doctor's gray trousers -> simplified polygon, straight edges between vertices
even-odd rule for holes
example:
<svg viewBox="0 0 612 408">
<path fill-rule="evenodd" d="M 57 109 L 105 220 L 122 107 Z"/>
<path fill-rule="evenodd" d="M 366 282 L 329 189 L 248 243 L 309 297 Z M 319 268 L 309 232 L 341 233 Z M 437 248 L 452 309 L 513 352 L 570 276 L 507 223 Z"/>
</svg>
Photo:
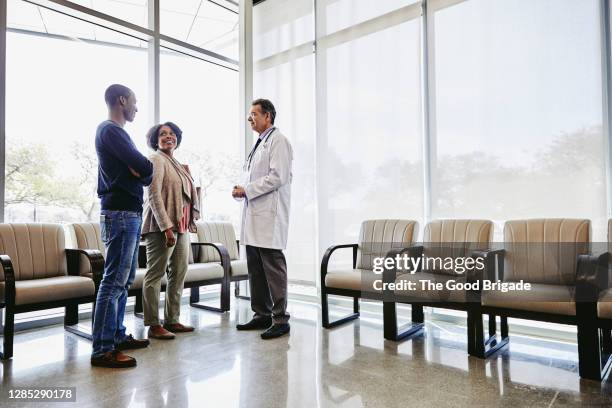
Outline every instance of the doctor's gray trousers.
<svg viewBox="0 0 612 408">
<path fill-rule="evenodd" d="M 274 324 L 288 323 L 290 317 L 286 310 L 287 306 L 287 264 L 282 250 L 258 247 L 247 245 L 246 250 L 252 310 L 256 317 L 272 316 Z"/>
</svg>

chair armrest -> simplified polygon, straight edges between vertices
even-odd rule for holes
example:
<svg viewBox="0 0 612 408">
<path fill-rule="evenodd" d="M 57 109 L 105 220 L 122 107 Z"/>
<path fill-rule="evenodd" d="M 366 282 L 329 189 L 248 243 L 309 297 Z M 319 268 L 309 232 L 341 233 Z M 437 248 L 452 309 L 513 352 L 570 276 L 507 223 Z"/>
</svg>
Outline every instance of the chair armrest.
<svg viewBox="0 0 612 408">
<path fill-rule="evenodd" d="M 229 253 L 226 247 L 221 243 L 196 242 L 191 243 L 194 255 L 194 260 L 197 259 L 196 254 L 199 255 L 199 247 L 206 246 L 214 248 L 220 256 L 221 265 L 228 268 L 228 272 L 231 264 Z"/>
<path fill-rule="evenodd" d="M 420 245 L 414 245 L 409 247 L 394 249 L 390 250 L 386 255 L 385 258 L 395 258 L 399 255 L 408 254 L 412 258 L 420 258 L 424 251 L 424 246 Z M 396 267 L 390 269 L 384 268 L 383 273 L 383 283 L 391 283 L 395 282 L 397 276 L 397 264 L 395 264 Z M 418 269 L 421 270 L 421 263 L 419 263 Z"/>
<path fill-rule="evenodd" d="M 146 268 L 147 258 L 147 250 L 146 252 L 147 247 L 145 242 L 140 241 L 139 243 L 138 254 L 138 268 Z"/>
<path fill-rule="evenodd" d="M 104 271 L 104 258 L 100 251 L 95 249 L 65 249 L 66 253 L 68 268 L 68 274 L 72 276 L 79 276 L 80 255 L 84 255 L 88 260 L 91 267 L 93 279 L 97 287 L 101 281 Z"/>
<path fill-rule="evenodd" d="M 0 263 L 2 267 L 2 275 L 0 278 L 0 282 L 5 282 L 5 295 L 4 304 L 7 305 L 11 305 L 11 306 L 15 304 L 15 276 L 13 267 L 11 259 L 8 255 L 0 255 Z"/>
<path fill-rule="evenodd" d="M 576 275 L 576 302 L 597 302 L 600 292 L 608 288 L 608 272 L 609 252 L 605 252 L 598 254 L 583 254 L 578 256 L 578 261 Z"/>
<path fill-rule="evenodd" d="M 344 244 L 331 246 L 326 250 L 322 259 L 321 266 L 321 283 L 324 284 L 325 278 L 328 268 L 329 260 L 331 256 L 337 249 L 348 248 L 353 248 L 353 269 L 357 268 L 356 267 L 358 244 Z"/>
<path fill-rule="evenodd" d="M 497 261 L 497 270 L 499 274 L 499 279 L 503 281 L 503 262 L 505 254 L 505 249 L 484 249 L 482 250 L 476 250 L 472 251 L 471 258 L 483 258 L 484 260 L 485 269 L 480 273 L 472 271 L 466 275 L 469 282 L 473 282 L 486 276 L 489 280 L 496 280 L 495 274 L 496 270 L 495 266 Z"/>
</svg>

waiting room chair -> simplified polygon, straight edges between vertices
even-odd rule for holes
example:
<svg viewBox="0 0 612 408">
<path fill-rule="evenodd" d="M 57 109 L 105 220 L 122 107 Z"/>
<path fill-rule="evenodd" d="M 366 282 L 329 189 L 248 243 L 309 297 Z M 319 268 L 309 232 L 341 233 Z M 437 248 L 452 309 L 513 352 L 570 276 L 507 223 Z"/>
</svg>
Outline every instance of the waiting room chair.
<svg viewBox="0 0 612 408">
<path fill-rule="evenodd" d="M 607 243 L 600 246 L 595 243 L 590 255 L 582 255 L 579 259 L 579 273 L 576 285 L 577 297 L 576 311 L 579 327 L 579 353 L 581 373 L 581 377 L 599 381 L 607 377 L 612 367 L 612 291 L 610 275 L 612 269 L 610 253 L 612 242 L 612 218 L 608 223 L 608 236 Z"/>
<path fill-rule="evenodd" d="M 388 269 L 383 272 L 384 282 L 407 285 L 410 281 L 414 286 L 414 290 L 398 289 L 385 291 L 383 307 L 384 323 L 384 337 L 388 340 L 397 341 L 422 334 L 424 327 L 424 306 L 467 311 L 477 299 L 472 298 L 469 290 L 446 290 L 446 284 L 452 280 L 460 283 L 475 282 L 481 278 L 477 271 L 458 270 L 458 268 L 446 268 L 440 263 L 426 261 L 427 259 L 436 260 L 467 258 L 476 250 L 489 248 L 493 233 L 493 224 L 490 220 L 454 219 L 430 221 L 425 227 L 422 245 L 417 245 L 403 249 L 391 251 L 386 257 L 394 258 L 405 253 L 414 259 L 422 259 L 414 273 L 407 271 L 400 273 L 395 269 Z M 412 323 L 405 328 L 398 328 L 397 317 L 397 303 L 411 304 Z M 444 289 L 440 290 L 427 288 L 423 289 L 421 281 L 441 284 Z M 468 312 L 468 348 L 473 347 L 473 338 Z"/>
<path fill-rule="evenodd" d="M 64 229 L 61 225 L 36 223 L 16 224 L 0 224 L 0 261 L 2 265 L 2 274 L 0 278 L 0 304 L 5 310 L 3 351 L 0 355 L 1 359 L 10 359 L 13 355 L 14 321 L 15 314 L 61 307 L 65 307 L 64 324 L 67 331 L 91 339 L 91 335 L 78 329 L 78 305 L 86 303 L 94 303 L 96 290 L 102 275 L 102 255 L 95 251 L 66 250 Z M 81 275 L 77 262 L 81 254 L 89 259 L 91 267 L 90 276 Z"/>
<path fill-rule="evenodd" d="M 497 265 L 496 278 L 503 282 L 518 282 L 522 280 L 531 284 L 531 290 L 513 291 L 494 290 L 482 291 L 480 307 L 474 309 L 474 332 L 476 344 L 469 354 L 482 358 L 491 356 L 509 343 L 509 331 L 507 318 L 516 318 L 572 325 L 577 326 L 580 377 L 588 377 L 588 346 L 591 333 L 585 329 L 589 322 L 581 323 L 577 317 L 577 310 L 588 303 L 581 301 L 577 288 L 582 280 L 589 280 L 588 276 L 606 257 L 594 257 L 590 255 L 590 221 L 586 219 L 564 219 L 535 219 L 506 221 L 504 228 L 504 248 L 482 253 L 485 258 L 497 258 L 496 262 L 485 262 L 487 268 Z M 486 340 L 483 332 L 482 313 L 501 317 L 501 339 L 497 339 L 495 328 L 490 319 L 489 332 Z"/>
<path fill-rule="evenodd" d="M 83 223 L 74 223 L 67 225 L 67 230 L 71 237 L 72 246 L 79 250 L 88 250 L 92 249 L 98 251 L 105 258 L 105 246 L 101 239 L 100 228 L 100 224 L 93 222 L 87 222 Z M 138 318 L 143 316 L 142 290 L 146 268 L 146 248 L 142 242 L 139 248 L 139 256 L 138 267 L 136 271 L 134 280 L 128 291 L 128 296 L 135 297 L 134 313 Z M 79 260 L 79 270 L 82 275 L 87 276 L 91 267 L 87 258 L 81 256 Z M 162 278 L 162 291 L 164 291 L 167 281 L 165 274 Z"/>
<path fill-rule="evenodd" d="M 236 239 L 235 231 L 232 224 L 227 222 L 204 221 L 196 222 L 197 232 L 195 240 L 192 244 L 194 258 L 197 262 L 196 265 L 203 265 L 227 268 L 228 272 L 219 283 L 222 285 L 221 292 L 221 309 L 212 308 L 213 310 L 222 311 L 227 311 L 230 307 L 230 301 L 229 294 L 231 282 L 237 282 L 245 280 L 248 280 L 248 272 L 246 260 L 240 259 L 239 248 L 239 243 Z M 199 303 L 199 288 L 194 286 L 191 290 L 190 304 L 195 307 L 202 307 L 211 310 L 210 306 L 206 306 Z M 238 284 L 236 283 L 236 296 L 239 296 Z"/>
<path fill-rule="evenodd" d="M 373 263 L 375 258 L 385 256 L 392 248 L 402 248 L 412 245 L 418 230 L 418 222 L 411 220 L 382 219 L 364 221 L 361 226 L 358 242 L 354 244 L 334 245 L 328 248 L 323 257 L 321 264 L 321 288 L 322 324 L 324 328 L 331 328 L 355 319 L 359 317 L 359 299 L 365 297 L 382 300 L 381 295 L 371 291 L 366 292 L 362 289 L 368 289 L 373 281 L 382 277 L 373 272 Z M 335 321 L 329 322 L 328 295 L 344 296 L 353 298 L 353 313 Z M 328 270 L 330 257 L 337 249 L 352 248 L 352 269 L 342 269 Z"/>
</svg>

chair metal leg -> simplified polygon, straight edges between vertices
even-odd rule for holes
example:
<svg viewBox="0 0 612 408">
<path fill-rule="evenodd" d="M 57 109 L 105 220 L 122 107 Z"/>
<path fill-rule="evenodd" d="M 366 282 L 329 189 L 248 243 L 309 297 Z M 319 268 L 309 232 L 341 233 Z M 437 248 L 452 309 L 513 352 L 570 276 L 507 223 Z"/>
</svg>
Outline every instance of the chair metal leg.
<svg viewBox="0 0 612 408">
<path fill-rule="evenodd" d="M 384 338 L 388 340 L 397 341 L 409 338 L 413 338 L 422 335 L 424 331 L 424 318 L 423 307 L 418 305 L 412 305 L 412 322 L 401 328 L 398 327 L 397 320 L 397 306 L 395 302 L 383 302 L 383 312 L 384 334 Z"/>
<path fill-rule="evenodd" d="M 322 326 L 327 329 L 335 327 L 356 319 L 360 316 L 359 309 L 359 299 L 355 297 L 353 300 L 353 313 L 330 323 L 329 316 L 328 294 L 323 290 L 321 295 L 322 309 Z"/>
<path fill-rule="evenodd" d="M 602 347 L 603 351 L 609 354 L 612 353 L 612 331 L 609 329 L 602 329 Z"/>
<path fill-rule="evenodd" d="M 489 314 L 488 317 L 489 317 L 488 324 L 489 337 L 494 336 L 495 336 L 497 331 L 496 316 L 494 315 Z"/>
<path fill-rule="evenodd" d="M 221 297 L 220 302 L 220 307 L 216 307 L 207 305 L 200 303 L 200 296 L 199 291 L 200 287 L 194 287 L 190 288 L 190 306 L 196 308 L 219 313 L 223 313 L 229 310 L 229 289 L 226 294 L 222 285 Z"/>
<path fill-rule="evenodd" d="M 143 296 L 141 291 L 140 293 L 136 294 L 135 297 L 134 315 L 139 318 L 144 318 L 143 309 Z"/>
<path fill-rule="evenodd" d="M 468 344 L 468 352 L 472 355 L 479 358 L 485 359 L 495 354 L 507 346 L 509 343 L 507 317 L 501 317 L 501 339 L 497 340 L 495 315 L 489 315 L 488 335 L 486 341 L 484 337 L 483 316 L 477 306 L 468 313 L 468 336 L 472 336 L 473 345 Z M 471 340 L 468 337 L 468 342 Z"/>
<path fill-rule="evenodd" d="M 7 305 L 4 309 L 5 317 L 4 326 L 3 345 L 3 349 L 0 353 L 0 359 L 5 360 L 11 359 L 13 356 L 14 327 L 14 312 L 12 308 Z"/>
<path fill-rule="evenodd" d="M 501 327 L 501 334 L 502 338 L 508 338 L 509 336 L 508 318 L 506 316 L 502 316 L 500 317 Z"/>
<path fill-rule="evenodd" d="M 248 300 L 250 301 L 252 297 L 248 296 L 240 295 L 240 281 L 236 281 L 234 284 L 234 296 L 239 299 Z"/>
<path fill-rule="evenodd" d="M 70 305 L 65 307 L 64 326 L 65 330 L 71 333 L 79 336 L 91 341 L 93 341 L 92 332 L 84 328 L 79 325 L 78 304 Z"/>
</svg>

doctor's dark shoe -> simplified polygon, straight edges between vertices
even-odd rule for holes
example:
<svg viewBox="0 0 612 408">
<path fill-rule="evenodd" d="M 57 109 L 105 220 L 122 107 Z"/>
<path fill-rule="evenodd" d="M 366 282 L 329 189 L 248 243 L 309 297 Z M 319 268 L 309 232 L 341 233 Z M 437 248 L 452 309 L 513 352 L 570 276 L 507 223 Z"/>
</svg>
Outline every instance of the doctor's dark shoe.
<svg viewBox="0 0 612 408">
<path fill-rule="evenodd" d="M 271 339 L 275 338 L 280 337 L 290 332 L 290 326 L 287 322 L 282 324 L 275 324 L 263 333 L 261 334 L 261 338 L 264 339 Z"/>
<path fill-rule="evenodd" d="M 237 330 L 260 330 L 269 328 L 272 324 L 272 317 L 256 317 L 252 319 L 252 320 L 245 324 L 239 324 L 236 326 Z"/>
</svg>

